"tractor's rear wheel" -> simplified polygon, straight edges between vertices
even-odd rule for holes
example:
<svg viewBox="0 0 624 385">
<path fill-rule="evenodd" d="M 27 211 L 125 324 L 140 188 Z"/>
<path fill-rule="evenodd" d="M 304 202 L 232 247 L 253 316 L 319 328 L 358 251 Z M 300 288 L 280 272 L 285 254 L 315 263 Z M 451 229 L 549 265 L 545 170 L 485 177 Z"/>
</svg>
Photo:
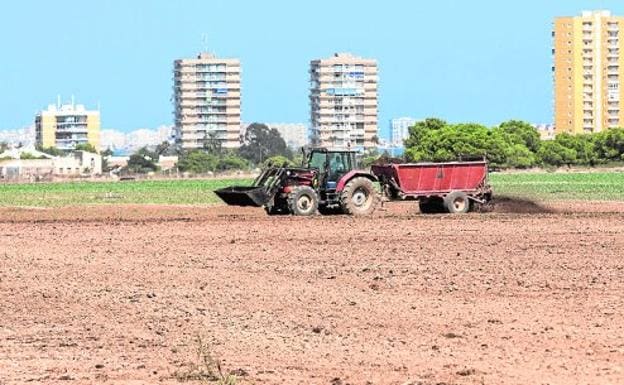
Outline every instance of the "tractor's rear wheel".
<svg viewBox="0 0 624 385">
<path fill-rule="evenodd" d="M 345 214 L 358 216 L 369 215 L 373 213 L 379 201 L 379 196 L 371 180 L 364 177 L 356 177 L 347 183 L 342 192 L 340 198 L 342 210 Z"/>
<path fill-rule="evenodd" d="M 466 193 L 459 191 L 455 191 L 447 195 L 444 199 L 444 203 L 446 208 L 449 213 L 466 213 L 470 210 L 471 202 Z"/>
<path fill-rule="evenodd" d="M 318 197 L 314 189 L 308 186 L 297 186 L 288 194 L 288 206 L 289 210 L 293 215 L 302 216 L 308 216 L 316 213 L 318 206 Z"/>
</svg>

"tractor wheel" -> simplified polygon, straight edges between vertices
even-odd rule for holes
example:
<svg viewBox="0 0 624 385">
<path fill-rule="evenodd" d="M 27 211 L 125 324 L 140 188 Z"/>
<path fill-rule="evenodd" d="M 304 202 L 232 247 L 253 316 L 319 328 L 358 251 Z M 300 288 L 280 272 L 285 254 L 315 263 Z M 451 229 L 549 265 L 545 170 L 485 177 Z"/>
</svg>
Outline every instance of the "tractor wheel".
<svg viewBox="0 0 624 385">
<path fill-rule="evenodd" d="M 447 195 L 444 199 L 444 204 L 448 212 L 453 214 L 458 213 L 466 213 L 470 210 L 471 204 L 470 200 L 466 193 L 459 191 L 455 191 Z"/>
<path fill-rule="evenodd" d="M 302 216 L 308 216 L 316 213 L 318 206 L 318 197 L 314 189 L 308 186 L 297 186 L 288 194 L 288 208 L 293 215 Z"/>
<path fill-rule="evenodd" d="M 446 211 L 443 200 L 439 198 L 430 198 L 428 199 L 419 201 L 419 209 L 422 214 L 435 214 L 442 213 Z"/>
<path fill-rule="evenodd" d="M 358 216 L 369 215 L 374 212 L 379 200 L 379 196 L 371 180 L 364 177 L 356 177 L 346 184 L 340 196 L 341 205 L 342 209 L 345 214 Z"/>
</svg>

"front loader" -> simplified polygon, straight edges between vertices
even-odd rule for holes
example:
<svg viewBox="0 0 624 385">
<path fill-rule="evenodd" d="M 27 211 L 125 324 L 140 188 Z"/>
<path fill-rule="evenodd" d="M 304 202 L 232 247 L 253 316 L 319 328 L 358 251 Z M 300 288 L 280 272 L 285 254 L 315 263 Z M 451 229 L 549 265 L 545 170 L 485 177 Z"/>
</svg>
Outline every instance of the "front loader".
<svg viewBox="0 0 624 385">
<path fill-rule="evenodd" d="M 357 169 L 356 152 L 321 149 L 313 149 L 304 159 L 304 164 L 301 168 L 280 166 L 270 166 L 262 171 L 251 186 L 233 186 L 214 191 L 227 205 L 264 207 L 268 215 L 311 215 L 317 212 L 324 214 L 344 213 L 351 215 L 368 215 L 374 211 L 379 201 L 379 195 L 375 188 L 376 177 L 369 172 Z"/>
</svg>

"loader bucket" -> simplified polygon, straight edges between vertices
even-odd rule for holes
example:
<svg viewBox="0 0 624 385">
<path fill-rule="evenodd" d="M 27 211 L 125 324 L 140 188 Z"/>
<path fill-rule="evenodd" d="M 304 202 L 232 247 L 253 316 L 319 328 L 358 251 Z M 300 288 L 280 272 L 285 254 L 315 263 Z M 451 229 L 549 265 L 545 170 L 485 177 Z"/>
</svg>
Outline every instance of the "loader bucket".
<svg viewBox="0 0 624 385">
<path fill-rule="evenodd" d="M 214 193 L 228 205 L 235 206 L 250 206 L 261 207 L 269 201 L 270 197 L 267 193 L 264 186 L 257 187 L 257 186 L 232 186 L 217 190 Z"/>
</svg>

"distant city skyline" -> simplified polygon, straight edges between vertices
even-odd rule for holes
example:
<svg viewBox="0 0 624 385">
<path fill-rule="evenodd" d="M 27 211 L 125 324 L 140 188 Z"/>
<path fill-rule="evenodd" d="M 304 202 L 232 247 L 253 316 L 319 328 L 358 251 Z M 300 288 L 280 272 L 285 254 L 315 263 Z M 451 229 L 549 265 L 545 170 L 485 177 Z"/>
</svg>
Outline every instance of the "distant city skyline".
<svg viewBox="0 0 624 385">
<path fill-rule="evenodd" d="M 535 122 L 552 122 L 552 28 L 555 17 L 576 15 L 585 10 L 607 9 L 616 15 L 624 15 L 624 3 L 612 0 L 577 0 L 554 2 L 530 1 L 504 3 L 483 0 L 472 2 L 445 0 L 434 2 L 392 1 L 364 6 L 360 2 L 319 0 L 318 5 L 303 12 L 298 4 L 287 1 L 252 2 L 215 0 L 210 2 L 194 0 L 175 2 L 161 0 L 125 2 L 119 0 L 89 4 L 89 12 L 84 12 L 84 3 L 76 1 L 38 2 L 27 0 L 6 4 L 0 17 L 0 33 L 4 59 L 0 76 L 0 89 L 11 90 L 0 95 L 0 130 L 30 126 L 33 114 L 45 107 L 57 94 L 74 95 L 89 107 L 99 105 L 102 113 L 102 128 L 115 127 L 126 133 L 137 128 L 173 124 L 171 98 L 171 62 L 177 58 L 192 56 L 205 49 L 224 57 L 238 57 L 245 69 L 242 86 L 244 90 L 242 121 L 264 121 L 309 122 L 308 88 L 308 64 L 310 60 L 343 51 L 377 60 L 379 67 L 379 122 L 385 122 L 399 116 L 439 117 L 452 122 L 471 121 L 492 125 L 514 118 Z M 230 18 L 204 18 L 208 14 L 235 15 L 237 22 L 233 29 Z M 72 48 L 59 53 L 58 44 Z M 63 29 L 56 24 L 62 18 Z"/>
</svg>

